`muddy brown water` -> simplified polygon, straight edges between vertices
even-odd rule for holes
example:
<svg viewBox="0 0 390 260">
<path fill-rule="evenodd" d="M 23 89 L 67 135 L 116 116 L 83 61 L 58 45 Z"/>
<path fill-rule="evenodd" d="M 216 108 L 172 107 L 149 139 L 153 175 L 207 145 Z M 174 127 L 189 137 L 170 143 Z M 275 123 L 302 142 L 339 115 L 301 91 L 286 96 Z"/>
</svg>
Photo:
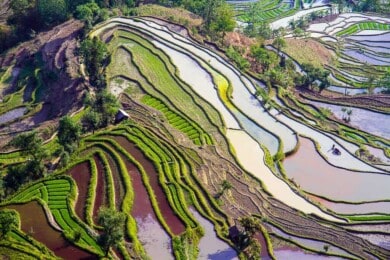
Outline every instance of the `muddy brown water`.
<svg viewBox="0 0 390 260">
<path fill-rule="evenodd" d="M 257 232 L 255 236 L 256 240 L 260 243 L 261 247 L 261 259 L 271 259 L 270 255 L 268 254 L 268 250 L 266 241 L 264 236 L 261 232 Z"/>
<path fill-rule="evenodd" d="M 138 237 L 143 245 L 148 255 L 153 259 L 173 259 L 171 244 L 171 240 L 169 236 L 160 224 L 157 219 L 146 189 L 143 183 L 141 175 L 137 167 L 122 155 L 121 154 L 122 159 L 125 163 L 127 171 L 131 178 L 132 185 L 134 196 L 133 206 L 131 210 L 131 215 L 136 219 L 138 230 Z"/>
<path fill-rule="evenodd" d="M 152 162 L 147 159 L 140 149 L 130 142 L 124 137 L 120 136 L 113 136 L 112 138 L 117 142 L 142 165 L 149 178 L 149 182 L 153 190 L 161 212 L 166 222 L 170 228 L 173 234 L 178 235 L 185 231 L 185 226 L 179 218 L 174 212 L 170 206 L 166 196 L 162 188 L 159 183 L 158 174 Z"/>
<path fill-rule="evenodd" d="M 86 202 L 88 195 L 88 191 L 89 183 L 91 176 L 90 170 L 88 161 L 77 165 L 70 170 L 69 173 L 76 182 L 77 184 L 78 192 L 77 201 L 75 207 L 76 214 L 80 217 L 79 218 L 85 221 L 85 210 L 84 210 Z"/>
<path fill-rule="evenodd" d="M 96 222 L 99 209 L 102 206 L 107 206 L 106 182 L 105 177 L 103 165 L 98 156 L 95 155 L 94 158 L 97 168 L 97 181 L 96 194 L 93 212 L 94 220 Z"/>
<path fill-rule="evenodd" d="M 11 205 L 5 207 L 8 209 L 13 209 L 19 212 L 21 221 L 21 228 L 24 233 L 31 235 L 35 239 L 40 242 L 44 244 L 51 250 L 55 253 L 55 255 L 64 259 L 99 259 L 92 254 L 81 249 L 71 244 L 62 237 L 61 232 L 57 231 L 49 225 L 44 211 L 41 205 L 37 201 L 33 201 L 25 204 Z"/>
</svg>

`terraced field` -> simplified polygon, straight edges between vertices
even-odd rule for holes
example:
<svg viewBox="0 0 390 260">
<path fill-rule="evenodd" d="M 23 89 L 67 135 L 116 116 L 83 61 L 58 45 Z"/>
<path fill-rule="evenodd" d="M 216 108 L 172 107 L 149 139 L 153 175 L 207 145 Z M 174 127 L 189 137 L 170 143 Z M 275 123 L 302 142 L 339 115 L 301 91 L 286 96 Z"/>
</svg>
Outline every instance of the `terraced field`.
<svg viewBox="0 0 390 260">
<path fill-rule="evenodd" d="M 229 228 L 237 224 L 240 217 L 252 216 L 260 221 L 260 227 L 256 234 L 263 258 L 274 259 L 294 252 L 295 257 L 314 257 L 318 254 L 351 259 L 389 258 L 390 254 L 386 244 L 390 236 L 388 231 L 381 231 L 379 236 L 368 239 L 365 235 L 378 235 L 374 223 L 389 227 L 388 194 L 389 172 L 386 168 L 387 162 L 374 163 L 356 155 L 360 145 L 366 145 L 383 152 L 378 144 L 389 145 L 388 136 L 374 136 L 327 118 L 311 104 L 296 100 L 279 91 L 273 101 L 271 108 L 265 109 L 261 98 L 256 96 L 256 86 L 252 79 L 232 65 L 223 57 L 188 37 L 173 32 L 174 25 L 167 26 L 167 22 L 155 18 L 113 18 L 97 26 L 89 36 L 105 38 L 112 59 L 106 70 L 109 89 L 116 94 L 130 118 L 117 125 L 83 137 L 69 167 L 52 173 L 42 180 L 29 184 L 0 205 L 19 211 L 22 230 L 11 234 L 13 241 L 19 241 L 20 246 L 0 242 L 0 247 L 46 257 L 63 256 L 59 247 L 51 246 L 38 235 L 29 243 L 22 241 L 28 230 L 22 227 L 32 219 L 24 214 L 18 204 L 29 205 L 36 203 L 35 209 L 43 214 L 47 225 L 62 233 L 72 246 L 86 255 L 103 258 L 104 254 L 98 239 L 102 229 L 97 223 L 96 214 L 102 206 L 125 213 L 124 241 L 115 249 L 110 250 L 109 257 L 125 259 L 135 259 L 149 256 L 154 259 L 210 259 L 248 257 L 229 237 Z M 1 161 L 6 166 L 16 162 L 17 153 L 1 155 Z M 320 127 L 325 120 L 335 124 L 339 132 Z M 358 224 L 364 226 L 364 232 L 352 229 Z M 74 239 L 73 230 L 80 230 L 79 239 Z M 332 146 L 337 147 L 341 154 L 332 153 Z M 230 188 L 222 187 L 228 181 Z M 53 236 L 53 241 L 61 242 Z"/>
<path fill-rule="evenodd" d="M 268 0 L 264 0 L 260 1 L 226 1 L 232 5 L 235 10 L 237 14 L 237 19 L 243 22 L 246 22 L 254 20 L 259 21 L 265 21 L 269 22 L 280 18 L 286 16 L 292 15 L 298 10 L 300 6 L 300 2 L 296 0 L 284 0 L 280 1 Z"/>
<path fill-rule="evenodd" d="M 370 16 L 359 13 L 341 14 L 334 22 L 313 24 L 309 28 L 312 36 L 319 39 L 328 49 L 332 50 L 337 56 L 337 62 L 333 65 L 326 67 L 331 73 L 330 79 L 332 83 L 331 90 L 352 95 L 363 93 L 378 93 L 385 88 L 381 80 L 389 69 L 390 63 L 388 52 L 390 22 L 389 18 Z"/>
</svg>

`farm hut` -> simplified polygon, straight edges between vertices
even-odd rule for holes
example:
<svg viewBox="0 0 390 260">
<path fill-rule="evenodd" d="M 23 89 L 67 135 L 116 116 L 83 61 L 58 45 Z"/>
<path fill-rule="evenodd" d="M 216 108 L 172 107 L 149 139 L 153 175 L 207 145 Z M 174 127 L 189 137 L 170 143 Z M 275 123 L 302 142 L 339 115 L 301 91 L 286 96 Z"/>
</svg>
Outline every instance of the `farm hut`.
<svg viewBox="0 0 390 260">
<path fill-rule="evenodd" d="M 124 120 L 129 118 L 130 117 L 128 113 L 125 111 L 121 109 L 119 109 L 115 117 L 115 123 L 119 123 Z"/>
</svg>

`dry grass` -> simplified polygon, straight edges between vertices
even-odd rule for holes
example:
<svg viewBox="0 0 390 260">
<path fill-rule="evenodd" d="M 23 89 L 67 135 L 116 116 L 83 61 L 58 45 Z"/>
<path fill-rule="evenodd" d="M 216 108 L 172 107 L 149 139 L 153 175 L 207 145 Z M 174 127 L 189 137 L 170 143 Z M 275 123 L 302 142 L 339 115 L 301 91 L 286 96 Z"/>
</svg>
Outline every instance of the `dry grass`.
<svg viewBox="0 0 390 260">
<path fill-rule="evenodd" d="M 310 63 L 318 67 L 323 67 L 324 64 L 330 65 L 335 57 L 334 53 L 326 48 L 320 43 L 314 40 L 310 39 L 299 39 L 287 38 L 286 41 L 286 47 L 282 49 L 285 52 L 296 60 L 301 64 L 304 63 Z"/>
<path fill-rule="evenodd" d="M 197 27 L 201 25 L 203 21 L 202 18 L 184 9 L 180 8 L 167 8 L 162 6 L 154 5 L 144 5 L 137 8 L 137 14 L 141 16 L 153 16 L 161 18 L 175 22 L 186 26 L 187 27 Z"/>
</svg>

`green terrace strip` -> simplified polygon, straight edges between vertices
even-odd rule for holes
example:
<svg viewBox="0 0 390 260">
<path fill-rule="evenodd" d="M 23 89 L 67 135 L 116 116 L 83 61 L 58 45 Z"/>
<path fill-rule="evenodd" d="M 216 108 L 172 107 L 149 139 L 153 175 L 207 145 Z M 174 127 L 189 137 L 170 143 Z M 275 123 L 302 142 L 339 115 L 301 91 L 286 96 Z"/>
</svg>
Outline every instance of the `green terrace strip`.
<svg viewBox="0 0 390 260">
<path fill-rule="evenodd" d="M 115 162 L 119 167 L 119 171 L 122 183 L 124 184 L 125 190 L 125 195 L 121 205 L 120 211 L 121 211 L 127 215 L 127 219 L 126 228 L 128 237 L 131 239 L 134 248 L 137 253 L 143 254 L 144 252 L 143 248 L 141 244 L 137 238 L 137 231 L 135 219 L 130 215 L 134 199 L 134 192 L 132 186 L 130 177 L 128 173 L 127 174 L 127 169 L 124 163 L 119 155 L 111 146 L 104 143 L 104 140 L 98 139 L 98 142 L 93 144 L 97 147 L 101 148 L 104 152 L 109 154 L 115 161 Z"/>
<path fill-rule="evenodd" d="M 123 45 L 129 52 L 133 54 L 131 57 L 133 64 L 144 79 L 148 84 L 145 85 L 140 82 L 142 87 L 153 86 L 153 94 L 150 88 L 144 90 L 149 94 L 160 100 L 170 107 L 174 107 L 176 111 L 186 111 L 194 117 L 193 120 L 197 122 L 201 128 L 207 131 L 215 130 L 214 125 L 221 126 L 222 122 L 218 112 L 210 105 L 201 98 L 185 83 L 178 77 L 178 70 L 168 56 L 162 51 L 154 46 L 148 41 L 133 33 L 121 30 L 117 30 L 116 35 L 122 39 L 127 39 L 127 44 Z M 153 71 L 148 68 L 154 67 Z"/>
<path fill-rule="evenodd" d="M 390 24 L 376 22 L 370 21 L 368 22 L 362 22 L 354 24 L 338 32 L 337 33 L 336 35 L 340 37 L 343 36 L 348 36 L 364 30 L 375 30 L 386 31 L 390 30 Z"/>
<path fill-rule="evenodd" d="M 191 203 L 197 208 L 200 213 L 212 221 L 216 226 L 217 231 L 220 231 L 226 224 L 224 220 L 214 215 L 225 215 L 219 208 L 217 204 L 214 200 L 205 190 L 195 176 L 196 172 L 193 165 L 189 162 L 187 157 L 175 147 L 168 144 L 169 143 L 164 142 L 164 147 L 167 147 L 175 156 L 180 164 L 180 170 L 175 169 L 176 165 L 176 162 L 170 163 L 170 167 L 173 168 L 175 179 L 171 182 L 177 182 L 180 186 L 182 188 L 190 195 Z M 126 127 L 121 130 L 122 128 L 106 133 L 115 139 L 115 136 L 122 136 L 130 141 L 133 140 L 136 135 L 130 128 Z M 116 147 L 126 156 L 130 155 L 119 146 Z M 213 213 L 208 203 L 211 203 L 211 207 L 216 210 L 217 213 Z M 150 132 L 146 135 L 150 138 L 154 137 Z M 192 179 L 195 181 L 196 185 L 190 180 Z M 144 128 L 142 132 L 146 131 Z M 159 142 L 162 142 L 161 138 Z M 135 144 L 139 144 L 136 141 Z"/>
<path fill-rule="evenodd" d="M 268 22 L 288 16 L 293 14 L 299 9 L 300 1 L 298 0 L 294 0 L 294 7 L 287 3 L 285 3 L 281 0 L 277 1 L 269 0 L 264 1 L 260 1 L 253 3 L 237 3 L 232 4 L 236 11 L 238 15 L 238 19 L 245 22 L 251 22 L 252 20 L 259 21 L 268 21 Z"/>
<path fill-rule="evenodd" d="M 189 137 L 196 145 L 200 145 L 205 144 L 212 145 L 212 141 L 210 136 L 203 132 L 198 125 L 194 122 L 187 120 L 178 114 L 171 110 L 162 102 L 156 98 L 149 95 L 145 95 L 142 99 L 143 103 L 158 110 L 164 114 L 170 124 L 174 127 L 181 131 Z"/>
<path fill-rule="evenodd" d="M 71 205 L 70 198 L 74 197 L 75 189 L 75 183 L 71 178 L 64 176 L 57 179 L 52 179 L 44 180 L 29 186 L 19 192 L 7 202 L 7 204 L 27 202 L 34 200 L 40 200 L 47 205 L 57 223 L 64 231 L 71 232 L 74 230 L 79 230 L 81 234 L 81 239 L 76 244 L 82 248 L 99 255 L 104 255 L 100 247 L 97 243 L 94 237 L 89 234 L 88 227 L 77 218 L 73 211 L 73 205 Z"/>
<path fill-rule="evenodd" d="M 158 206 L 158 203 L 154 194 L 152 187 L 151 187 L 149 182 L 149 178 L 147 174 L 143 168 L 142 165 L 137 162 L 130 154 L 125 151 L 122 147 L 119 146 L 115 148 L 118 150 L 130 161 L 135 164 L 138 169 L 141 173 L 143 182 L 146 188 L 149 195 L 149 198 L 151 201 L 152 206 L 159 221 L 169 235 L 172 237 L 173 235 L 165 221 Z M 91 146 L 96 146 L 95 145 L 99 147 L 99 138 L 97 138 L 96 141 L 93 139 L 89 139 L 85 141 L 91 142 Z M 104 152 L 100 151 L 99 152 L 99 153 L 104 154 Z"/>
<path fill-rule="evenodd" d="M 143 150 L 146 155 L 150 149 L 154 151 L 158 151 L 161 149 L 165 150 L 169 149 L 170 153 L 174 153 L 175 158 L 168 154 L 169 157 L 166 157 L 167 162 L 164 163 L 161 158 L 161 152 L 158 157 L 151 154 L 148 155 L 149 158 L 155 158 L 157 167 L 161 167 L 161 163 L 162 164 L 167 173 L 175 173 L 171 175 L 167 175 L 169 183 L 179 183 L 179 185 L 188 190 L 190 189 L 192 190 L 194 189 L 192 184 L 188 178 L 188 171 L 187 167 L 191 168 L 192 177 L 196 179 L 193 167 L 188 161 L 184 155 L 178 151 L 172 146 L 164 142 L 160 139 L 158 144 L 152 144 L 149 142 L 157 139 L 152 133 L 148 132 L 144 129 L 139 129 L 133 126 L 134 127 L 127 127 L 126 130 L 129 133 L 125 135 L 127 139 L 132 141 L 139 147 Z M 192 202 L 197 205 L 199 200 L 204 204 L 201 206 L 208 208 L 207 203 L 201 199 L 204 198 L 196 188 L 195 190 L 190 192 L 194 192 L 198 194 L 198 198 L 193 198 Z M 185 180 L 192 185 L 184 185 L 183 180 Z M 146 137 L 147 138 L 153 138 L 153 140 L 147 141 Z M 160 148 L 159 150 L 154 149 L 156 146 Z M 180 170 L 175 168 L 180 165 Z M 211 213 L 212 212 L 208 213 L 209 217 L 213 215 L 209 213 Z M 177 160 L 181 164 L 177 165 Z M 143 146 L 145 142 L 147 146 Z M 186 214 L 189 214 L 187 210 Z"/>
<path fill-rule="evenodd" d="M 0 240 L 0 251 L 3 255 L 6 251 L 7 253 L 5 254 L 13 259 L 57 259 L 54 254 L 43 245 L 34 239 L 30 236 L 18 230 L 12 230 L 9 235 L 7 239 Z M 11 252 L 10 256 L 7 252 Z"/>
<path fill-rule="evenodd" d="M 343 215 L 343 217 L 345 217 L 351 221 L 362 222 L 379 222 L 383 221 L 387 222 L 390 221 L 390 214 L 384 215 L 386 214 L 373 214 L 371 215 Z"/>
<path fill-rule="evenodd" d="M 150 146 L 149 153 L 145 155 L 151 159 L 159 173 L 160 183 L 164 190 L 167 196 L 168 200 L 170 204 L 174 210 L 186 224 L 186 226 L 195 228 L 196 224 L 191 215 L 188 211 L 185 202 L 184 196 L 181 192 L 177 193 L 177 185 L 173 186 L 168 184 L 173 184 L 172 169 L 170 165 L 175 165 L 173 158 L 169 157 L 169 154 L 165 153 L 161 145 L 155 143 L 140 132 L 137 133 L 141 139 L 137 139 L 143 143 L 141 144 L 140 142 L 136 143 L 140 148 L 143 144 L 145 148 Z M 110 142 L 110 139 L 104 139 L 102 140 Z"/>
</svg>

